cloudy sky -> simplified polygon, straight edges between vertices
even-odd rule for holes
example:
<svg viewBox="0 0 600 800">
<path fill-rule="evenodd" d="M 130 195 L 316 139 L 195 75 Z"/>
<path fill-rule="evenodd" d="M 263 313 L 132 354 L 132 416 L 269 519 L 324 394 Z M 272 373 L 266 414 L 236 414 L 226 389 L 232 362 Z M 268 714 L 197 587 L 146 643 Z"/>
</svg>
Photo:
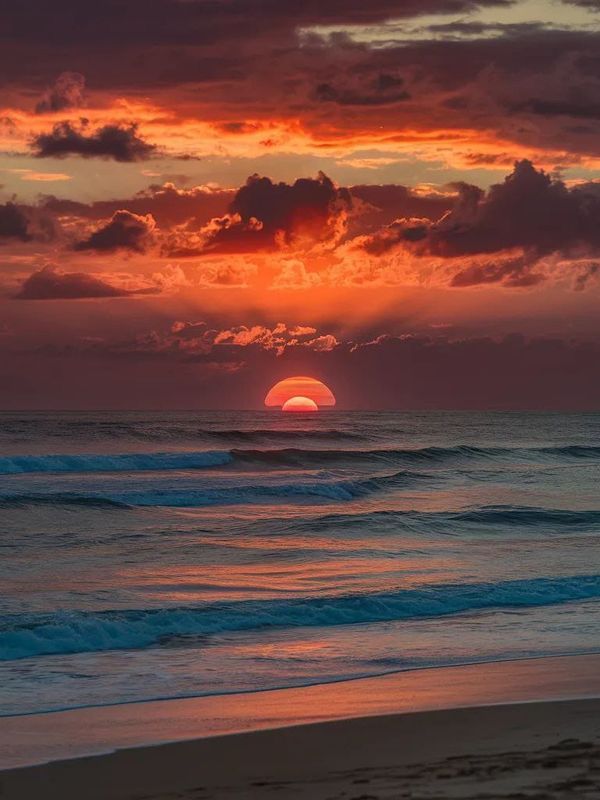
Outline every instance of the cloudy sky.
<svg viewBox="0 0 600 800">
<path fill-rule="evenodd" d="M 74 0 L 22 0 L 3 11 L 0 40 L 0 408 L 260 408 L 268 386 L 287 375 L 308 374 L 331 384 L 343 408 L 441 408 L 588 409 L 600 406 L 600 5 L 598 0 L 303 0 L 103 0 L 83 6 Z"/>
</svg>

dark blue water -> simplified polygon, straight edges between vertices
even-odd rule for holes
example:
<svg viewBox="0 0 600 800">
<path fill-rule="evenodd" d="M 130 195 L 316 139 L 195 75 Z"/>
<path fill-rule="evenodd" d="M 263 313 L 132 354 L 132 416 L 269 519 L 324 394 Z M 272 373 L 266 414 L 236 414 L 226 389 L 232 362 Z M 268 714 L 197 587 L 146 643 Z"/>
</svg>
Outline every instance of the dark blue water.
<svg viewBox="0 0 600 800">
<path fill-rule="evenodd" d="M 79 706 L 288 686 L 436 665 L 600 650 L 600 414 L 320 413 L 316 415 L 269 413 L 131 413 L 0 414 L 0 713 L 15 714 Z"/>
</svg>

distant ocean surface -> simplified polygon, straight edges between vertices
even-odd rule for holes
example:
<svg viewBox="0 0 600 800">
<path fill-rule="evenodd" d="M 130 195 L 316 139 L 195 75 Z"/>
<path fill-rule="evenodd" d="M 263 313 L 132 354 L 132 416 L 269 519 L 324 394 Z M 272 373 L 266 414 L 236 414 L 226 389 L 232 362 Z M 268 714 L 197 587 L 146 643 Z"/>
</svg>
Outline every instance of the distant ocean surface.
<svg viewBox="0 0 600 800">
<path fill-rule="evenodd" d="M 1 413 L 0 422 L 0 714 L 18 714 L 95 705 L 295 686 L 439 665 L 600 651 L 600 414 L 472 413 L 350 413 L 284 414 L 277 412 L 224 413 Z"/>
</svg>

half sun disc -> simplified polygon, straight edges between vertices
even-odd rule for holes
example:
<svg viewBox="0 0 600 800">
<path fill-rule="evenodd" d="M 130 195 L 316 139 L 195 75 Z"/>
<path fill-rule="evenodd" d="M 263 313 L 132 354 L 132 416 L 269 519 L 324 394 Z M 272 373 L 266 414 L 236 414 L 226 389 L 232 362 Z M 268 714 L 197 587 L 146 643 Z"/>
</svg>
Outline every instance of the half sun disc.
<svg viewBox="0 0 600 800">
<path fill-rule="evenodd" d="M 295 396 L 288 399 L 282 406 L 282 411 L 289 412 L 313 412 L 318 411 L 318 407 L 314 400 L 304 396 Z"/>
</svg>

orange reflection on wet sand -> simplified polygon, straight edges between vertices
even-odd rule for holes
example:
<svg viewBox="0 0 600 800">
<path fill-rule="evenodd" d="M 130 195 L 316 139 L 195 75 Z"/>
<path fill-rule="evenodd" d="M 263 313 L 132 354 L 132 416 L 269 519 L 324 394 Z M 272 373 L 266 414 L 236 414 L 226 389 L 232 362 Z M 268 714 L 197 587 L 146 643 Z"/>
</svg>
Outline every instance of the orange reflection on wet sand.
<svg viewBox="0 0 600 800">
<path fill-rule="evenodd" d="M 600 656 L 589 655 L 430 669 L 309 687 L 252 693 L 84 709 L 34 716 L 5 718 L 0 733 L 0 746 L 6 754 L 6 763 L 15 765 L 101 752 L 144 744 L 188 740 L 203 737 L 347 718 L 513 702 L 600 696 Z"/>
</svg>

